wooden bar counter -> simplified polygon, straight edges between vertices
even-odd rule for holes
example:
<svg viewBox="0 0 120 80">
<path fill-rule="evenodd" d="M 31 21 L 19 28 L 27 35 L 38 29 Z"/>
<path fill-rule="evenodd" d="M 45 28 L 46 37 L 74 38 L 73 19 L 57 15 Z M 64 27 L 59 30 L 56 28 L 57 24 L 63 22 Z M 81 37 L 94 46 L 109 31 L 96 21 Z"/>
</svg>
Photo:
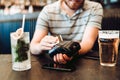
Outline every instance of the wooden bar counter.
<svg viewBox="0 0 120 80">
<path fill-rule="evenodd" d="M 81 57 L 75 62 L 76 70 L 72 72 L 65 72 L 53 70 L 44 69 L 40 68 L 42 67 L 42 64 L 44 64 L 49 61 L 48 59 L 43 56 L 38 57 L 36 56 L 31 55 L 31 62 L 32 66 L 30 70 L 24 71 L 13 71 L 12 68 L 12 61 L 11 57 L 12 58 L 11 54 L 0 54 L 0 80 L 120 80 L 120 60 L 119 58 L 120 56 L 118 57 L 118 61 L 116 66 L 114 67 L 104 67 L 99 64 L 99 59 L 90 59 L 90 57 L 83 56 Z"/>
</svg>

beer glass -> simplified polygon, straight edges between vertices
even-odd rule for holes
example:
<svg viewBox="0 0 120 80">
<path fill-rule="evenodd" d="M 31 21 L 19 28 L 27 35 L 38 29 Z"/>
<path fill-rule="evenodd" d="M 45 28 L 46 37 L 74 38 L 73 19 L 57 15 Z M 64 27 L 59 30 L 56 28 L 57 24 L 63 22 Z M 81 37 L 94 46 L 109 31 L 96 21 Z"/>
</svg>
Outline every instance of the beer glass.
<svg viewBox="0 0 120 80">
<path fill-rule="evenodd" d="M 117 61 L 118 53 L 119 38 L 119 31 L 115 30 L 102 30 L 100 31 L 99 32 L 98 42 L 99 44 L 99 50 L 100 64 L 103 66 L 115 66 Z"/>
</svg>

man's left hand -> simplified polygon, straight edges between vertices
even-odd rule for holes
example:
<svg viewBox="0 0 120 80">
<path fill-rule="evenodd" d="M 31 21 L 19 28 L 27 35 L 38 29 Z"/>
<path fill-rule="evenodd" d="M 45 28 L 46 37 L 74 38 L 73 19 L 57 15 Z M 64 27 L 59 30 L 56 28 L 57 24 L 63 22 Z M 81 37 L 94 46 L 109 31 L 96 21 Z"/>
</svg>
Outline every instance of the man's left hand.
<svg viewBox="0 0 120 80">
<path fill-rule="evenodd" d="M 53 58 L 54 62 L 61 64 L 65 64 L 73 58 L 71 57 L 69 57 L 65 54 L 60 53 L 55 55 L 54 56 Z"/>
</svg>

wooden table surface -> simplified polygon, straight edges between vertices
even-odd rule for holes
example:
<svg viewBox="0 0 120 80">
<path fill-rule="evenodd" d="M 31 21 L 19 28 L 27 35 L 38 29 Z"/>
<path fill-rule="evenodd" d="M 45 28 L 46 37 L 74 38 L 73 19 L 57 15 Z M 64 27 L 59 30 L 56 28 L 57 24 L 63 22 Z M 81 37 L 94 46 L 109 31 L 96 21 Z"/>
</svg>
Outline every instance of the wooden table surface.
<svg viewBox="0 0 120 80">
<path fill-rule="evenodd" d="M 32 67 L 30 70 L 24 71 L 13 71 L 12 69 L 11 54 L 0 54 L 0 80 L 120 80 L 120 61 L 118 57 L 118 60 L 117 65 L 114 67 L 104 67 L 99 64 L 99 59 L 89 59 L 84 57 L 80 57 L 76 62 L 76 70 L 72 72 L 64 72 L 52 70 L 44 69 L 41 68 L 44 61 L 45 63 L 46 59 L 46 58 L 42 56 L 41 57 L 37 57 L 32 55 L 31 57 L 31 61 Z M 47 61 L 49 61 L 48 59 Z"/>
</svg>

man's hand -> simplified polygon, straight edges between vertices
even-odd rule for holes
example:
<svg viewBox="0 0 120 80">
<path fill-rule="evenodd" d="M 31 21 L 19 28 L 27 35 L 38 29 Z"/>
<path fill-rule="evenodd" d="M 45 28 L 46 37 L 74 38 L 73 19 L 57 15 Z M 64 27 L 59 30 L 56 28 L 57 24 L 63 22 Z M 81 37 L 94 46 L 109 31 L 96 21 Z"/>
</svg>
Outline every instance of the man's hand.
<svg viewBox="0 0 120 80">
<path fill-rule="evenodd" d="M 42 50 L 49 50 L 53 48 L 53 46 L 55 46 L 59 39 L 57 38 L 59 37 L 50 36 L 46 36 L 40 41 L 39 46 L 39 48 Z"/>
<path fill-rule="evenodd" d="M 61 42 L 55 45 L 49 52 L 50 57 L 53 58 L 54 62 L 58 63 L 65 64 L 72 59 L 73 56 L 77 54 L 77 53 L 80 49 L 81 48 L 79 42 L 69 41 L 64 41 L 62 42 Z"/>
<path fill-rule="evenodd" d="M 54 62 L 61 64 L 65 64 L 73 58 L 71 57 L 69 57 L 65 54 L 60 53 L 55 55 L 54 56 L 53 58 Z"/>
</svg>

